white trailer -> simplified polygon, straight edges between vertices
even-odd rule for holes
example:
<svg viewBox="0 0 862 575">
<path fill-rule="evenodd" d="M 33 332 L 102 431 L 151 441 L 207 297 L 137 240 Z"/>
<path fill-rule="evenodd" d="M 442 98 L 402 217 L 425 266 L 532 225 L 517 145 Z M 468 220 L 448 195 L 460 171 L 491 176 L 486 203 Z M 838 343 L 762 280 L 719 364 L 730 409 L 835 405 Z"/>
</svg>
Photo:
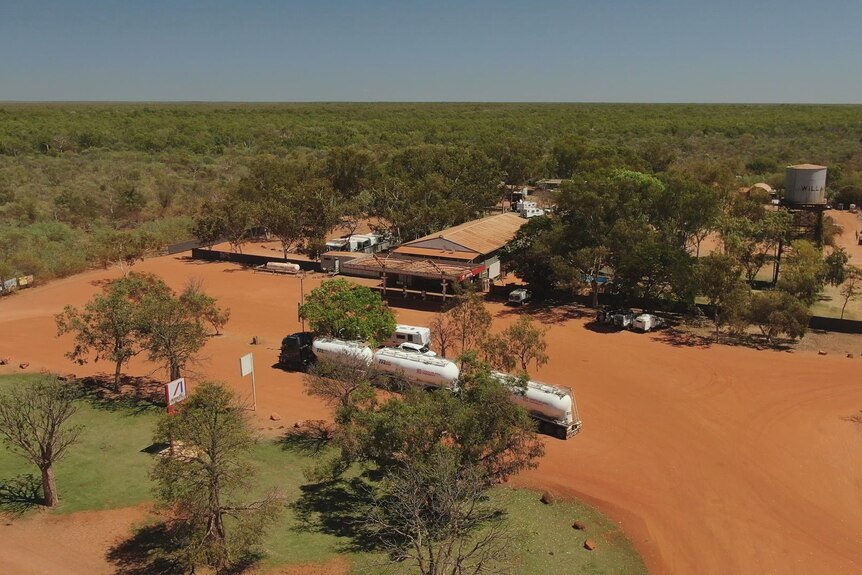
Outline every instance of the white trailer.
<svg viewBox="0 0 862 575">
<path fill-rule="evenodd" d="M 426 346 L 431 343 L 431 330 L 427 327 L 421 327 L 399 324 L 390 338 L 385 344 L 396 346 L 406 342 Z"/>
<path fill-rule="evenodd" d="M 545 210 L 541 208 L 535 207 L 524 207 L 519 210 L 519 214 L 524 218 L 529 219 L 531 218 L 545 215 Z"/>
<path fill-rule="evenodd" d="M 326 242 L 327 251 L 339 251 L 352 252 L 375 253 L 383 249 L 384 243 L 384 235 L 371 233 L 373 234 L 355 234 L 348 236 L 344 236 L 340 238 Z"/>
<path fill-rule="evenodd" d="M 652 314 L 640 314 L 631 322 L 631 327 L 633 330 L 645 332 L 660 328 L 664 326 L 664 320 Z"/>
<path fill-rule="evenodd" d="M 295 274 L 300 272 L 301 268 L 298 264 L 286 262 L 273 262 L 271 261 L 258 268 L 264 271 L 275 273 Z"/>
<path fill-rule="evenodd" d="M 454 388 L 460 375 L 460 370 L 456 364 L 446 359 L 421 355 L 392 348 L 383 348 L 373 353 L 373 365 L 381 372 L 394 377 L 399 377 L 412 384 L 422 385 L 426 387 L 439 387 Z"/>
</svg>

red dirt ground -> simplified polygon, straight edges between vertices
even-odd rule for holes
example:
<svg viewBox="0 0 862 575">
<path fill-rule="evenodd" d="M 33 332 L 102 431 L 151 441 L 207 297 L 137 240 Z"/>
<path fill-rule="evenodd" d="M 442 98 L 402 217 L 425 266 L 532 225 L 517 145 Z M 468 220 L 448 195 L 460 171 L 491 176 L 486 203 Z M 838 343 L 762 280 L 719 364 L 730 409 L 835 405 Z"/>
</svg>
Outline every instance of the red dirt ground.
<svg viewBox="0 0 862 575">
<path fill-rule="evenodd" d="M 106 551 L 131 529 L 134 524 L 143 521 L 148 513 L 144 507 L 129 508 L 103 511 L 82 512 L 64 516 L 42 513 L 16 521 L 4 520 L 0 525 L 0 573 L 12 575 L 25 574 L 106 574 L 114 571 L 104 558 Z"/>
<path fill-rule="evenodd" d="M 862 572 L 862 428 L 844 419 L 862 410 L 862 386 L 857 379 L 861 363 L 841 356 L 754 350 L 727 346 L 693 347 L 674 345 L 665 334 L 596 333 L 587 329 L 586 320 L 564 310 L 548 313 L 532 312 L 549 327 L 550 361 L 533 378 L 574 388 L 585 429 L 569 442 L 546 438 L 547 454 L 538 469 L 518 476 L 514 483 L 581 497 L 617 520 L 645 558 L 652 573 L 714 573 L 846 574 Z M 230 264 L 191 262 L 177 255 L 145 261 L 134 269 L 158 273 L 179 290 L 190 277 L 202 277 L 205 289 L 233 311 L 224 335 L 209 341 L 191 384 L 202 376 L 224 380 L 250 398 L 250 382 L 239 377 L 238 356 L 253 350 L 257 372 L 258 426 L 264 431 L 299 420 L 327 417 L 328 409 L 302 393 L 301 375 L 273 369 L 281 337 L 299 328 L 295 313 L 301 281 L 297 277 L 257 274 Z M 95 291 L 94 281 L 119 275 L 118 271 L 94 271 L 21 292 L 0 301 L 0 357 L 30 362 L 29 371 L 43 369 L 82 374 L 111 369 L 103 364 L 76 367 L 63 357 L 70 340 L 56 337 L 52 318 L 65 304 L 82 305 Z M 0 537 L 0 557 L 20 557 L 52 537 L 50 529 L 22 525 L 3 529 L 16 537 Z M 89 548 L 52 546 L 52 556 L 70 565 L 79 552 L 91 567 L 103 562 L 105 537 L 128 529 L 128 524 L 112 524 Z M 490 304 L 498 329 L 524 312 Z M 426 311 L 397 310 L 400 322 L 426 325 L 431 317 Z M 128 369 L 133 375 L 162 374 L 141 360 Z M 28 570 L 0 572 L 43 573 L 35 558 Z M 319 283 L 320 276 L 305 278 L 306 292 Z M 103 565 L 73 572 L 102 572 L 108 567 Z M 277 412 L 283 419 L 276 423 L 267 418 Z M 262 345 L 248 345 L 253 335 Z"/>
</svg>

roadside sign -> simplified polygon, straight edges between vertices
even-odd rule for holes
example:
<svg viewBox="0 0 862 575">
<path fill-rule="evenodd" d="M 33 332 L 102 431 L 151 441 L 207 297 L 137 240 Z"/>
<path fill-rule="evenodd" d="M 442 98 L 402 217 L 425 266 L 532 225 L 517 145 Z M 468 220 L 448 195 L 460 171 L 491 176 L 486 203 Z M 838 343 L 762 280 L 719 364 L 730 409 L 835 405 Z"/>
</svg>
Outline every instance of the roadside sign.
<svg viewBox="0 0 862 575">
<path fill-rule="evenodd" d="M 166 403 L 168 407 L 168 412 L 173 413 L 174 409 L 174 405 L 184 400 L 187 396 L 187 392 L 184 378 L 179 378 L 165 385 L 165 393 Z"/>
<path fill-rule="evenodd" d="M 256 410 L 256 389 L 253 358 L 253 353 L 248 353 L 240 358 L 240 366 L 241 376 L 244 377 L 250 374 L 251 376 L 253 403 L 253 410 Z"/>
<path fill-rule="evenodd" d="M 254 371 L 253 358 L 253 353 L 248 353 L 240 358 L 241 376 L 246 376 L 250 374 Z"/>
</svg>

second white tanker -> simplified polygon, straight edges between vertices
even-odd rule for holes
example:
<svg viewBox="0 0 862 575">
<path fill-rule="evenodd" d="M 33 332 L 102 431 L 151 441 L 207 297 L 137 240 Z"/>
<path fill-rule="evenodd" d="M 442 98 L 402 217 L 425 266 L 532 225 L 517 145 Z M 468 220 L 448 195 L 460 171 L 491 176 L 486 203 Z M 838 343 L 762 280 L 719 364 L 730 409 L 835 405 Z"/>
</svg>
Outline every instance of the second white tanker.
<svg viewBox="0 0 862 575">
<path fill-rule="evenodd" d="M 372 363 L 379 371 L 389 375 L 402 378 L 410 383 L 423 385 L 427 387 L 438 387 L 455 388 L 461 371 L 456 364 L 443 358 L 424 356 L 416 353 L 406 352 L 391 348 L 381 348 L 374 353 Z"/>
<path fill-rule="evenodd" d="M 576 403 L 571 389 L 528 380 L 525 386 L 517 385 L 518 379 L 510 375 L 498 372 L 492 372 L 492 376 L 512 390 L 513 402 L 525 408 L 530 416 L 539 421 L 540 430 L 563 439 L 573 436 L 579 432 L 582 425 L 578 412 Z"/>
</svg>

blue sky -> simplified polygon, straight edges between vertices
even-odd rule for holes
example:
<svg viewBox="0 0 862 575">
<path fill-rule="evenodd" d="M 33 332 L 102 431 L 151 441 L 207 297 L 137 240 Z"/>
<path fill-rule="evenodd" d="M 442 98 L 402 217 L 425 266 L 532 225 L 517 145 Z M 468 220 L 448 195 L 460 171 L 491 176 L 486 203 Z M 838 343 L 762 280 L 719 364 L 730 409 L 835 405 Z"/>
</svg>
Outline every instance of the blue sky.
<svg viewBox="0 0 862 575">
<path fill-rule="evenodd" d="M 862 103 L 862 1 L 695 0 L 493 1 L 253 1 L 76 1 L 0 0 L 0 100 L 415 101 L 762 102 Z"/>
</svg>

